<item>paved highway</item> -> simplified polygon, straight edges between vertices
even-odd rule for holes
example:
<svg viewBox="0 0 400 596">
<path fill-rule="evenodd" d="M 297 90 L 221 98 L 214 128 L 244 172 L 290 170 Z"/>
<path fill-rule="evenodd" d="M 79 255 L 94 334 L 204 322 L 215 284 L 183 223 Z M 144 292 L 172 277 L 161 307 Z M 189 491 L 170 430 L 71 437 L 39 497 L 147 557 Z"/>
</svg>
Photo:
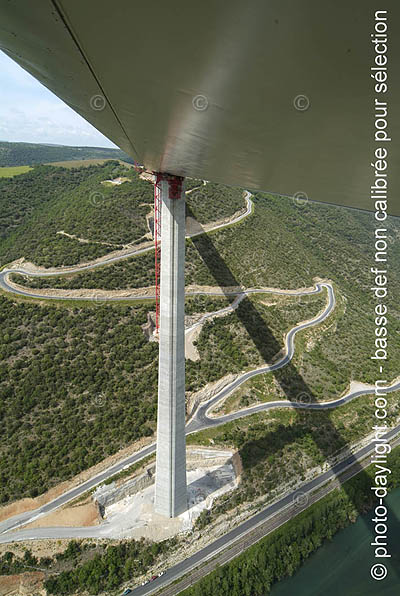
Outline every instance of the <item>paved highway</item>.
<svg viewBox="0 0 400 596">
<path fill-rule="evenodd" d="M 344 472 L 351 466 L 362 460 L 374 451 L 375 445 L 369 444 L 312 480 L 307 482 L 276 502 L 266 507 L 261 511 L 188 558 L 168 569 L 162 577 L 147 585 L 138 587 L 131 592 L 135 596 L 147 596 L 174 581 L 196 567 L 225 550 L 241 538 L 269 520 L 271 521 L 270 532 L 274 529 L 273 518 L 291 507 L 300 510 L 311 504 L 310 493 L 321 487 Z M 388 439 L 393 439 L 400 431 L 400 424 L 384 435 Z M 294 516 L 289 511 L 281 519 L 279 525 Z M 172 587 L 168 594 L 177 594 L 180 590 Z M 269 533 L 267 528 L 263 535 Z M 243 546 L 239 551 L 244 550 Z"/>
<path fill-rule="evenodd" d="M 200 406 L 196 414 L 195 418 L 190 421 L 188 426 L 189 432 L 193 432 L 206 425 L 210 426 L 219 424 L 223 424 L 231 420 L 242 417 L 245 413 L 254 413 L 258 411 L 268 409 L 279 406 L 288 407 L 303 407 L 308 404 L 287 401 L 271 402 L 267 404 L 261 404 L 257 406 L 231 414 L 217 418 L 211 418 L 207 416 L 207 412 L 211 410 L 219 401 L 231 393 L 241 385 L 250 379 L 258 375 L 274 371 L 281 368 L 290 362 L 294 354 L 294 342 L 295 336 L 299 331 L 318 324 L 325 320 L 331 313 L 335 306 L 336 302 L 333 288 L 331 284 L 325 282 L 316 284 L 316 288 L 310 291 L 302 292 L 301 295 L 319 293 L 325 288 L 327 290 L 328 300 L 326 308 L 316 317 L 298 325 L 291 329 L 286 336 L 285 341 L 285 354 L 278 361 L 271 365 L 267 365 L 243 374 L 226 387 L 214 397 Z M 322 404 L 314 404 L 316 407 L 321 408 Z"/>
<path fill-rule="evenodd" d="M 285 353 L 277 362 L 243 374 L 198 408 L 188 422 L 186 429 L 187 434 L 218 425 L 259 412 L 275 408 L 328 409 L 338 407 L 362 395 L 375 393 L 373 387 L 350 392 L 338 399 L 322 403 L 306 403 L 303 395 L 301 400 L 297 402 L 282 400 L 259 404 L 234 413 L 218 417 L 209 417 L 209 412 L 223 399 L 252 377 L 279 369 L 289 363 L 294 354 L 294 341 L 296 333 L 303 329 L 319 324 L 327 318 L 335 307 L 335 297 L 332 285 L 323 281 L 310 290 L 269 290 L 252 288 L 242 292 L 228 292 L 237 297 L 233 304 L 215 313 L 205 315 L 204 319 L 234 310 L 245 296 L 254 293 L 278 293 L 302 296 L 327 291 L 327 306 L 321 313 L 311 320 L 300 324 L 290 330 L 285 339 Z M 119 462 L 39 508 L 13 517 L 0 523 L 0 543 L 5 543 L 30 539 L 70 537 L 93 535 L 93 529 L 85 528 L 41 528 L 26 530 L 17 529 L 55 510 L 85 493 L 119 472 L 155 452 L 155 442 Z M 291 504 L 298 493 L 309 493 L 339 474 L 354 462 L 354 457 L 349 457 L 315 479 L 271 505 L 236 528 L 189 558 L 168 570 L 162 578 L 152 583 L 134 590 L 135 596 L 147 595 L 186 573 L 192 568 L 212 557 L 269 518 L 283 511 Z M 28 289 L 19 291 L 8 284 L 8 277 L 11 272 L 41 277 L 72 273 L 90 269 L 146 252 L 155 248 L 151 246 L 122 255 L 118 255 L 100 262 L 61 271 L 43 272 L 32 273 L 22 268 L 10 270 L 6 269 L 0 272 L 0 286 L 3 290 L 32 297 L 50 298 L 33 292 Z M 251 213 L 252 205 L 249 192 L 246 196 L 247 210 L 234 221 L 239 221 Z M 356 459 L 363 459 L 373 447 L 369 445 L 357 452 Z M 400 381 L 380 390 L 387 393 L 400 389 Z M 388 437 L 393 437 L 400 429 L 400 425 L 388 433 Z M 132 300 L 125 297 L 111 297 L 104 300 Z M 62 296 L 52 296 L 51 299 L 66 299 Z M 219 295 L 219 292 L 206 292 L 210 295 Z M 147 296 L 138 296 L 133 299 L 140 300 Z M 205 322 L 201 319 L 194 327 Z M 72 300 L 80 300 L 83 298 L 68 298 Z M 191 294 L 206 294 L 200 291 Z M 226 226 L 219 224 L 215 229 Z"/>
<path fill-rule="evenodd" d="M 128 457 L 122 460 L 111 467 L 75 488 L 65 493 L 52 501 L 33 511 L 20 514 L 0 523 L 0 534 L 10 530 L 14 530 L 62 506 L 103 482 L 123 469 L 142 459 L 155 451 L 155 443 Z M 241 384 L 240 381 L 244 382 L 249 378 L 248 375 L 263 374 L 268 367 L 264 367 L 243 375 L 217 395 L 212 400 L 213 404 L 223 398 Z M 198 415 L 194 415 L 188 425 L 187 434 L 216 423 L 214 419 L 209 423 L 202 409 L 200 409 Z M 328 316 L 334 306 L 334 294 L 332 289 L 326 309 L 312 321 L 302 324 L 308 326 L 318 323 Z M 290 356 L 288 361 L 286 357 L 274 365 L 274 369 L 284 366 L 290 359 L 293 354 L 293 343 L 290 339 L 292 336 L 290 331 L 286 339 L 287 346 L 292 346 L 286 350 Z M 310 294 L 322 291 L 322 285 L 314 289 L 304 291 L 304 294 Z M 248 293 L 263 292 L 266 290 L 260 290 L 252 289 Z M 289 293 L 300 295 L 298 291 L 294 290 Z M 207 401 L 207 410 L 212 405 Z M 244 411 L 241 415 L 247 415 Z M 331 285 L 327 284 L 331 289 Z M 298 326 L 297 330 L 302 326 Z M 282 290 L 281 293 L 286 292 Z"/>
</svg>

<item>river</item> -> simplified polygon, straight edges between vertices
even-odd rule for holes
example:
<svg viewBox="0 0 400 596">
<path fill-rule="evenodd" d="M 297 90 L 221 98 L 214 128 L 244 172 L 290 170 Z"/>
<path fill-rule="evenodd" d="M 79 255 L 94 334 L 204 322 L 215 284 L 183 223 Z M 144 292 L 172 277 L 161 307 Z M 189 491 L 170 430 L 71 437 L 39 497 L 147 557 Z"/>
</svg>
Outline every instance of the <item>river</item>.
<svg viewBox="0 0 400 596">
<path fill-rule="evenodd" d="M 271 590 L 270 596 L 399 596 L 400 592 L 400 487 L 391 492 L 385 501 L 390 511 L 388 522 L 389 547 L 392 559 L 374 559 L 374 547 L 370 546 L 373 525 L 370 520 L 371 513 L 359 517 L 355 523 L 337 533 L 331 541 L 326 543 L 307 560 L 294 576 L 282 581 Z M 386 564 L 388 571 L 387 577 L 380 581 L 373 580 L 370 576 L 370 567 L 377 562 Z"/>
</svg>

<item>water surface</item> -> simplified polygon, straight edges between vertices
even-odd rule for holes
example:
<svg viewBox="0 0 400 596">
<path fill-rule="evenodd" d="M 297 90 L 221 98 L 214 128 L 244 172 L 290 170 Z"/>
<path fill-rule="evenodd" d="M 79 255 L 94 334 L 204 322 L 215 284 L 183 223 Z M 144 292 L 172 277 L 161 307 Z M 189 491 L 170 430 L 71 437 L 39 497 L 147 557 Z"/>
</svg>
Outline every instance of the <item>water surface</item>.
<svg viewBox="0 0 400 596">
<path fill-rule="evenodd" d="M 374 524 L 370 521 L 371 513 L 359 517 L 355 523 L 337 533 L 330 542 L 326 542 L 323 546 L 310 557 L 294 576 L 278 583 L 271 591 L 272 596 L 400 596 L 400 487 L 390 493 L 386 500 L 386 505 L 391 511 L 388 518 L 388 534 L 389 550 L 392 555 L 392 559 L 374 559 L 373 547 L 371 546 Z M 387 566 L 388 572 L 387 577 L 380 581 L 373 580 L 370 576 L 370 567 L 377 562 L 383 562 Z"/>
</svg>

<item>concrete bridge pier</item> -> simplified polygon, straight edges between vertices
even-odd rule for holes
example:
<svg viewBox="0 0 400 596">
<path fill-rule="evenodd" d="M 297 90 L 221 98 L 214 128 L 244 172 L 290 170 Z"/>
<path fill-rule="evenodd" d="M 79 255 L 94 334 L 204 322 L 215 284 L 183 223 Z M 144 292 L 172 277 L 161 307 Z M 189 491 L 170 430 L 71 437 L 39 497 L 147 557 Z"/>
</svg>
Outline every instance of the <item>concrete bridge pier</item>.
<svg viewBox="0 0 400 596">
<path fill-rule="evenodd" d="M 184 276 L 185 254 L 185 198 L 183 178 L 163 174 L 158 182 L 161 195 L 161 248 L 159 358 L 156 471 L 155 492 L 155 512 L 170 517 L 176 517 L 187 509 L 186 454 L 185 423 L 185 352 L 184 331 L 185 289 Z"/>
</svg>

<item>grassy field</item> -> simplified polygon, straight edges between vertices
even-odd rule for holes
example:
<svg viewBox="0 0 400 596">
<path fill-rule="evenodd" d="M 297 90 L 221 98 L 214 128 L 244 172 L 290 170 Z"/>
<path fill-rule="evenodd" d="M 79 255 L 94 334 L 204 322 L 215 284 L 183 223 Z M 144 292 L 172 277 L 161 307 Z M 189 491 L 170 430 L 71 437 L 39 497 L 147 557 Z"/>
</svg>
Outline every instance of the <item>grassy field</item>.
<svg viewBox="0 0 400 596">
<path fill-rule="evenodd" d="M 0 167 L 0 178 L 7 178 L 16 176 L 27 172 L 33 169 L 29 166 L 15 166 L 13 167 Z"/>
<path fill-rule="evenodd" d="M 62 167 L 70 169 L 75 168 L 83 167 L 93 165 L 100 165 L 110 160 L 110 158 L 103 159 L 91 159 L 73 160 L 54 162 L 49 162 L 44 165 L 51 165 L 57 167 Z M 126 162 L 120 160 L 116 160 L 122 165 L 132 169 L 133 165 Z"/>
</svg>

